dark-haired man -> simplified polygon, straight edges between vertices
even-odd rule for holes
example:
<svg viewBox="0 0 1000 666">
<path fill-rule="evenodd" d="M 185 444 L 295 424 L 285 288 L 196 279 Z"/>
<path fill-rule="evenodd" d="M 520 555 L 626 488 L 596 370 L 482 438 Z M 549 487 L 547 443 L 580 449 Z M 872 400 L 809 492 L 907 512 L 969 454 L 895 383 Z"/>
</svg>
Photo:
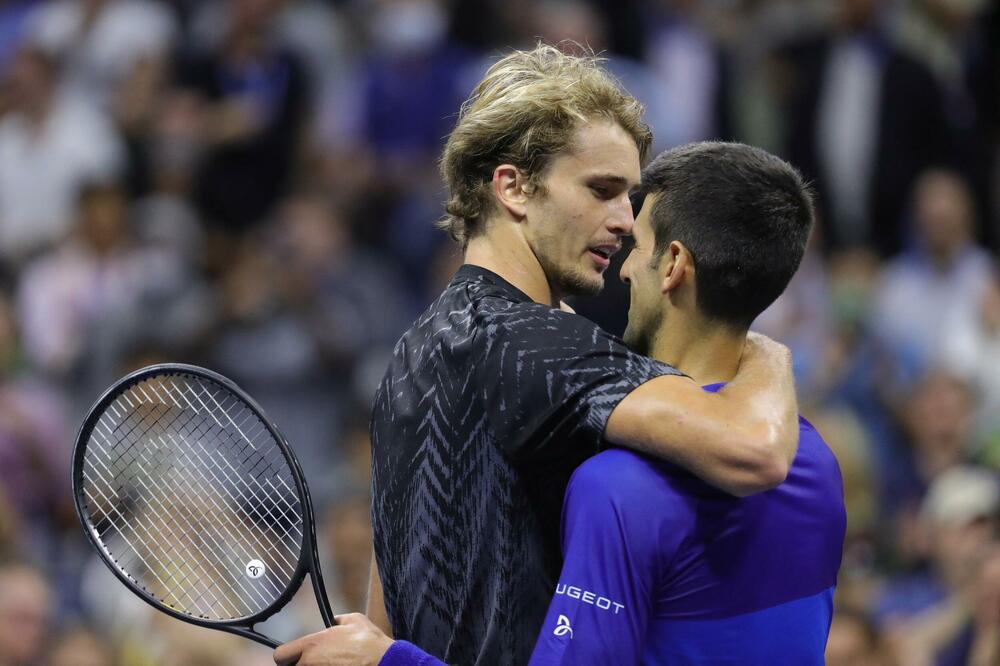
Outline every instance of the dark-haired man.
<svg viewBox="0 0 1000 666">
<path fill-rule="evenodd" d="M 677 467 L 624 449 L 606 450 L 582 464 L 572 476 L 566 495 L 562 520 L 563 570 L 531 664 L 660 664 L 821 665 L 832 614 L 832 600 L 846 527 L 842 483 L 836 459 L 810 424 L 800 418 L 799 451 L 786 481 L 774 490 L 740 500 L 722 493 Z M 713 392 L 735 376 L 749 325 L 783 291 L 801 259 L 812 221 L 812 203 L 800 177 L 788 164 L 764 151 L 737 144 L 706 143 L 687 146 L 660 155 L 642 174 L 646 199 L 634 227 L 635 246 L 620 272 L 632 295 L 625 341 L 636 350 L 679 369 Z"/>
</svg>

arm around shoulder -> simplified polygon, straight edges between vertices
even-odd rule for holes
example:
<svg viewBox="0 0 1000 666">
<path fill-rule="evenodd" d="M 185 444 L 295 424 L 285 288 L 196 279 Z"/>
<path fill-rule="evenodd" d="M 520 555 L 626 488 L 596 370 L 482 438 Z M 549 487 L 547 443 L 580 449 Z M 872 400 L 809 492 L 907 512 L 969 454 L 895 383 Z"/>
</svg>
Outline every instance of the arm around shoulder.
<svg viewBox="0 0 1000 666">
<path fill-rule="evenodd" d="M 618 404 L 607 422 L 605 437 L 609 442 L 648 453 L 682 466 L 711 484 L 734 495 L 744 496 L 770 489 L 784 481 L 797 450 L 799 426 L 790 354 L 787 348 L 764 337 L 750 334 L 737 377 L 716 394 L 706 392 L 688 379 L 672 376 L 658 377 L 635 389 Z"/>
</svg>

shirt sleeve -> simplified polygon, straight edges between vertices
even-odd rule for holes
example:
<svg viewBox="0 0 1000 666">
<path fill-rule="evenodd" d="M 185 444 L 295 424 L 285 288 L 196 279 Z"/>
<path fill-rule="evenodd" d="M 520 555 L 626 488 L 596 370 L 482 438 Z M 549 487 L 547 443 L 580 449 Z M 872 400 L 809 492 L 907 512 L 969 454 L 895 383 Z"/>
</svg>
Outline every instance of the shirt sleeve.
<svg viewBox="0 0 1000 666">
<path fill-rule="evenodd" d="M 573 664 L 594 664 L 623 665 L 639 663 L 660 579 L 660 563 L 671 556 L 670 545 L 659 543 L 662 526 L 655 516 L 670 508 L 662 506 L 659 495 L 651 492 L 649 469 L 640 457 L 630 452 L 610 450 L 591 459 L 576 471 L 567 489 L 562 528 L 564 563 L 558 584 L 530 662 L 531 666 L 561 666 Z"/>
<path fill-rule="evenodd" d="M 401 640 L 395 640 L 380 661 L 378 666 L 446 666 L 446 664 L 411 643 Z"/>
<path fill-rule="evenodd" d="M 619 402 L 635 388 L 655 377 L 680 373 L 671 367 L 630 351 L 620 339 L 609 334 L 585 318 L 536 304 L 503 303 L 509 307 L 487 313 L 475 369 L 475 385 L 479 387 L 489 420 L 505 450 L 516 459 L 538 462 L 563 460 L 569 455 L 578 454 L 581 460 L 599 450 L 608 418 Z"/>
</svg>

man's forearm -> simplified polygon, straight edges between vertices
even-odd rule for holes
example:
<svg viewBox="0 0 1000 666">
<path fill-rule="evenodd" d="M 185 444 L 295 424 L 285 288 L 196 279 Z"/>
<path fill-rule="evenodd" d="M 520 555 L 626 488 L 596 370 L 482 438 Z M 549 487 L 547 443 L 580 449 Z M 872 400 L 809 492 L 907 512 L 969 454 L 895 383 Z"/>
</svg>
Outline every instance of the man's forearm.
<svg viewBox="0 0 1000 666">
<path fill-rule="evenodd" d="M 689 380 L 678 377 L 662 377 L 648 382 L 631 393 L 616 407 L 608 422 L 605 437 L 612 443 L 648 453 L 683 466 L 709 483 L 735 495 L 744 496 L 772 488 L 784 480 L 797 449 L 798 419 L 790 355 L 784 346 L 754 337 L 750 340 L 737 377 L 717 394 L 709 394 Z"/>
</svg>

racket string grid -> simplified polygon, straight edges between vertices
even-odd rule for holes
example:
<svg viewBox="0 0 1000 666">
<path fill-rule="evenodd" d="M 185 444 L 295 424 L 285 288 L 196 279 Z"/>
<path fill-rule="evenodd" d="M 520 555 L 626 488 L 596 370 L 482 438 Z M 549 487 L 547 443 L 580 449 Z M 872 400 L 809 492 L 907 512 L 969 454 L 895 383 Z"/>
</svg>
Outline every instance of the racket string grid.
<svg viewBox="0 0 1000 666">
<path fill-rule="evenodd" d="M 172 376 L 141 381 L 120 395 L 110 404 L 92 430 L 84 463 L 82 489 L 95 535 L 121 571 L 153 598 L 179 612 L 204 620 L 229 621 L 255 615 L 273 604 L 294 576 L 303 543 L 302 509 L 288 462 L 255 412 L 225 390 L 197 377 Z M 248 573 L 248 564 L 256 560 L 264 564 L 263 574 L 256 578 Z"/>
</svg>

